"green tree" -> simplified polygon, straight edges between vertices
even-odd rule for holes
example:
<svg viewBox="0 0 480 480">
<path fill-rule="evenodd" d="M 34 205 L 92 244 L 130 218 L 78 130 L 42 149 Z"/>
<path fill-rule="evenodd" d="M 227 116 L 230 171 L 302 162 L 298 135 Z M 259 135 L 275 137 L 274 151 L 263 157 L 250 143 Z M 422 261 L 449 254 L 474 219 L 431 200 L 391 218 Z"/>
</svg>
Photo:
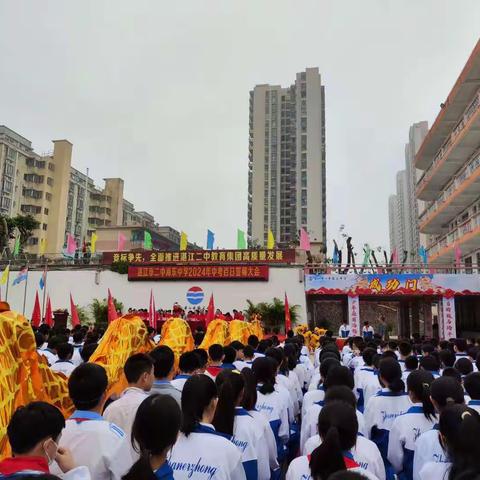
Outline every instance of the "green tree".
<svg viewBox="0 0 480 480">
<path fill-rule="evenodd" d="M 76 307 L 80 322 L 81 325 L 88 325 L 90 322 L 90 317 L 88 313 L 88 309 L 86 307 L 82 307 L 78 305 L 76 305 Z"/>
<path fill-rule="evenodd" d="M 20 236 L 20 246 L 23 247 L 32 236 L 34 230 L 40 226 L 40 222 L 36 220 L 30 215 L 22 216 L 24 215 L 18 215 L 12 219 L 14 226 L 18 229 Z"/>
<path fill-rule="evenodd" d="M 244 313 L 249 319 L 254 314 L 260 314 L 264 325 L 269 328 L 277 328 L 282 329 L 285 324 L 285 305 L 283 301 L 275 297 L 272 302 L 262 302 L 255 304 L 249 300 L 246 301 L 248 306 Z M 299 318 L 299 305 L 290 305 L 289 307 L 292 326 L 296 323 Z"/>
<path fill-rule="evenodd" d="M 96 327 L 97 326 L 105 327 L 108 323 L 108 303 L 107 299 L 100 300 L 95 298 L 90 306 L 91 312 L 95 320 Z M 123 311 L 123 304 L 115 299 L 114 300 L 115 307 L 117 311 Z"/>
</svg>

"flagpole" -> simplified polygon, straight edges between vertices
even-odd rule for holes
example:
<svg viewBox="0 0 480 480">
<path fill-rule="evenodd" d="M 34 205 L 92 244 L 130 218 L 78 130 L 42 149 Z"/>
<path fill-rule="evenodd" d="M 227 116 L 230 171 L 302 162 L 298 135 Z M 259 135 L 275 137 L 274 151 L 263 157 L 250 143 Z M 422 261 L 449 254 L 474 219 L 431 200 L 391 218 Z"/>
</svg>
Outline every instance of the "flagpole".
<svg viewBox="0 0 480 480">
<path fill-rule="evenodd" d="M 46 298 L 47 284 L 48 266 L 48 262 L 49 261 L 45 260 L 45 274 L 43 291 L 42 310 L 42 319 L 44 319 L 45 315 L 45 306 Z"/>
<path fill-rule="evenodd" d="M 7 281 L 6 290 L 6 294 L 5 301 L 8 302 L 9 283 L 10 272 L 10 268 L 11 262 L 9 259 L 8 268 Z"/>
<path fill-rule="evenodd" d="M 26 303 L 27 290 L 28 284 L 29 270 L 28 265 L 29 265 L 27 260 L 26 269 L 27 267 L 27 273 L 25 283 L 24 296 L 23 305 L 23 309 L 22 314 L 24 317 L 25 313 Z"/>
</svg>

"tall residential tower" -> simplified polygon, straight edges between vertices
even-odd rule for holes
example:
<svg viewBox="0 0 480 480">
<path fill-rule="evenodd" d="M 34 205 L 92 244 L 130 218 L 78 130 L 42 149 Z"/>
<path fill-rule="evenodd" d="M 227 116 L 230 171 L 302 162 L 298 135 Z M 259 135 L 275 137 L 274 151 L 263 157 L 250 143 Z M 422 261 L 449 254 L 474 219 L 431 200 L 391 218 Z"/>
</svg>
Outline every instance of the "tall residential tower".
<svg viewBox="0 0 480 480">
<path fill-rule="evenodd" d="M 325 94 L 318 68 L 307 68 L 305 72 L 297 73 L 295 83 L 289 87 L 269 85 L 257 85 L 250 93 L 248 207 L 248 237 L 251 245 L 266 245 L 268 230 L 271 229 L 279 246 L 297 241 L 299 228 L 304 227 L 309 233 L 311 241 L 326 243 L 325 138 Z"/>
</svg>

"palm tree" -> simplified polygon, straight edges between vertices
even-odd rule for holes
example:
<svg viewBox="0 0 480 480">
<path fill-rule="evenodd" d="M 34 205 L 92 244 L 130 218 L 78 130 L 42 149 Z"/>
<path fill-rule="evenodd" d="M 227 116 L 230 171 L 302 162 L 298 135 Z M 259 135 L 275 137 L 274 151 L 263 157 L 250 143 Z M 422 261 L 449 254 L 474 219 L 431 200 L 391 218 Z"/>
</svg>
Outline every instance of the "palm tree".
<svg viewBox="0 0 480 480">
<path fill-rule="evenodd" d="M 257 314 L 261 315 L 262 321 L 265 326 L 269 328 L 277 328 L 282 329 L 285 324 L 285 305 L 283 301 L 275 297 L 272 302 L 261 302 L 255 305 L 251 300 L 247 300 L 248 307 L 245 311 L 246 318 L 251 318 L 253 314 Z M 291 322 L 293 326 L 299 318 L 299 305 L 289 305 Z"/>
</svg>

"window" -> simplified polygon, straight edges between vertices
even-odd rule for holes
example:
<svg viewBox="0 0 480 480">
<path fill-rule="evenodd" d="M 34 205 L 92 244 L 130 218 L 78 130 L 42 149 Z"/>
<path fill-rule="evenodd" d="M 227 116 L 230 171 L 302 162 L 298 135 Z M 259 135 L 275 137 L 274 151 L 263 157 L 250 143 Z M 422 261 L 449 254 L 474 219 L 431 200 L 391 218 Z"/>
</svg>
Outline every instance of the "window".
<svg viewBox="0 0 480 480">
<path fill-rule="evenodd" d="M 3 191 L 7 193 L 12 193 L 13 189 L 13 182 L 6 178 L 5 178 L 3 182 Z"/>
<path fill-rule="evenodd" d="M 47 177 L 47 183 L 48 185 L 53 187 L 54 182 L 53 178 L 49 177 Z"/>
<path fill-rule="evenodd" d="M 28 239 L 27 244 L 30 245 L 38 245 L 39 241 L 37 237 L 32 237 Z"/>
<path fill-rule="evenodd" d="M 29 167 L 34 167 L 35 163 L 35 159 L 33 158 L 31 158 L 27 157 L 26 160 L 26 165 Z"/>
<path fill-rule="evenodd" d="M 38 160 L 36 163 L 36 167 L 40 169 L 44 169 L 46 165 L 46 162 L 44 161 Z"/>
<path fill-rule="evenodd" d="M 47 224 L 43 223 L 42 227 L 45 232 L 47 229 Z"/>
<path fill-rule="evenodd" d="M 301 131 L 302 133 L 306 133 L 307 131 L 307 119 L 306 117 L 302 117 L 301 120 Z"/>
<path fill-rule="evenodd" d="M 44 214 L 47 215 L 49 214 L 49 209 L 48 208 L 44 208 Z"/>
<path fill-rule="evenodd" d="M 48 163 L 48 169 L 51 171 L 55 171 L 55 165 L 52 163 Z"/>
<path fill-rule="evenodd" d="M 52 194 L 51 194 L 47 192 L 45 195 L 46 200 L 51 201 L 52 199 Z"/>
<path fill-rule="evenodd" d="M 11 203 L 11 199 L 4 196 L 2 196 L 0 200 L 0 207 L 4 209 L 10 209 Z"/>
<path fill-rule="evenodd" d="M 302 151 L 306 151 L 307 149 L 307 137 L 306 135 L 302 135 L 301 138 L 301 149 Z"/>
<path fill-rule="evenodd" d="M 15 169 L 13 164 L 12 163 L 8 162 L 5 167 L 5 175 L 12 177 L 13 177 L 15 173 Z"/>
</svg>

